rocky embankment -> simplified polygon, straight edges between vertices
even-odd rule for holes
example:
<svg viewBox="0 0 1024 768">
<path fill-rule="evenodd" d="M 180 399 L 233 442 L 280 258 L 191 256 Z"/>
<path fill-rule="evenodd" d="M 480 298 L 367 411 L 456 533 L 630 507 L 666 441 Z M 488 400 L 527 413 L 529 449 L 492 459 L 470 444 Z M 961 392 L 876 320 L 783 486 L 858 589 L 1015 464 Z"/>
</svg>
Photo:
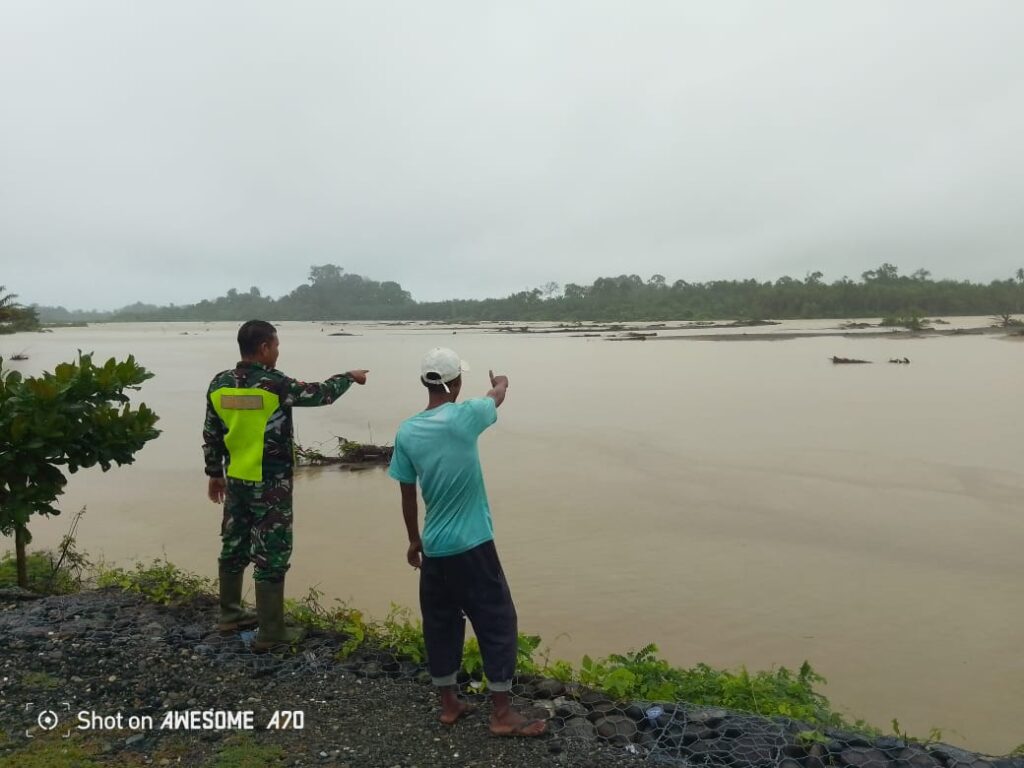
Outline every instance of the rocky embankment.
<svg viewBox="0 0 1024 768">
<path fill-rule="evenodd" d="M 252 655 L 242 634 L 224 637 L 210 631 L 217 613 L 213 601 L 205 598 L 168 608 L 116 589 L 41 599 L 0 596 L 0 767 L 55 765 L 104 766 L 365 766 L 372 768 L 450 766 L 579 766 L 698 765 L 806 768 L 1024 768 L 1024 759 L 984 757 L 941 744 L 922 745 L 893 738 L 872 740 L 837 732 L 816 732 L 808 739 L 808 726 L 782 719 L 766 719 L 719 709 L 646 702 L 616 703 L 599 693 L 547 679 L 522 679 L 515 689 L 522 707 L 549 721 L 549 734 L 537 739 L 498 738 L 488 733 L 486 697 L 471 695 L 476 710 L 451 728 L 437 723 L 435 695 L 422 668 L 381 653 L 365 654 L 341 662 L 334 660 L 342 638 L 315 632 L 296 655 Z"/>
</svg>

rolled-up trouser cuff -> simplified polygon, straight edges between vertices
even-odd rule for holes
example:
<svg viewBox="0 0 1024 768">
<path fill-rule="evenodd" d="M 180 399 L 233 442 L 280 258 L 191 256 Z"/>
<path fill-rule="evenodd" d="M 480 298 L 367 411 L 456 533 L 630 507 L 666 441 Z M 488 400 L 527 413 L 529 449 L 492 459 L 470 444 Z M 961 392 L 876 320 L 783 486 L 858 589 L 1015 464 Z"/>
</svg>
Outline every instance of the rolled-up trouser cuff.
<svg viewBox="0 0 1024 768">
<path fill-rule="evenodd" d="M 432 677 L 433 686 L 440 687 L 455 686 L 457 682 L 457 672 L 441 677 Z"/>
<path fill-rule="evenodd" d="M 511 679 L 506 681 L 496 682 L 492 681 L 488 681 L 488 687 L 492 692 L 503 693 L 511 691 L 512 685 Z"/>
</svg>

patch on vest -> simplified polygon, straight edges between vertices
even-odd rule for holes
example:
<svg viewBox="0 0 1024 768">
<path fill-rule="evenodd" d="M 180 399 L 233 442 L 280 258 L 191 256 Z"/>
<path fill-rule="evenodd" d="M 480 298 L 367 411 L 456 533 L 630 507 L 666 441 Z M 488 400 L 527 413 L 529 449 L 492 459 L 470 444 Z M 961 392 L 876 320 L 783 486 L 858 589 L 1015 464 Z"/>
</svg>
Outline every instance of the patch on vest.
<svg viewBox="0 0 1024 768">
<path fill-rule="evenodd" d="M 262 410 L 264 406 L 262 395 L 222 395 L 220 399 L 221 408 L 228 410 Z"/>
</svg>

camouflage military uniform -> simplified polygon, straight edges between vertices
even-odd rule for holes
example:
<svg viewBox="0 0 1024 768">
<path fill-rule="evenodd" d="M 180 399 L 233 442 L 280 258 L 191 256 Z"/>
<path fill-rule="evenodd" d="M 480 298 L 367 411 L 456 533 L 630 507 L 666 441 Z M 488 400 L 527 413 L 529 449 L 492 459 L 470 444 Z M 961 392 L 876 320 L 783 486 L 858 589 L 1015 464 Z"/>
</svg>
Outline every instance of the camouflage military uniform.
<svg viewBox="0 0 1024 768">
<path fill-rule="evenodd" d="M 233 573 L 240 573 L 252 561 L 256 581 L 278 582 L 283 580 L 292 550 L 293 407 L 321 406 L 331 404 L 351 387 L 352 379 L 346 374 L 335 375 L 321 383 L 303 383 L 258 363 L 242 361 L 234 369 L 221 372 L 211 382 L 206 399 L 206 417 L 204 427 L 204 450 L 207 476 L 227 477 L 220 560 L 221 566 Z"/>
</svg>

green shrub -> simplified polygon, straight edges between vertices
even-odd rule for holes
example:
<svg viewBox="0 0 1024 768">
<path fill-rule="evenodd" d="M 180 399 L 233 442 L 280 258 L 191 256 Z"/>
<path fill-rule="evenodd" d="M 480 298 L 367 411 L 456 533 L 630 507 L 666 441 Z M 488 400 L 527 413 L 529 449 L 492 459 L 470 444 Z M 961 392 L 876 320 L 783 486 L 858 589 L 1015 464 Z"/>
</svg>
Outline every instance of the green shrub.
<svg viewBox="0 0 1024 768">
<path fill-rule="evenodd" d="M 310 628 L 339 633 L 348 637 L 338 651 L 338 659 L 345 659 L 364 644 L 368 629 L 360 611 L 350 608 L 342 600 L 335 600 L 336 606 L 332 609 L 325 608 L 321 603 L 323 592 L 312 586 L 302 600 L 285 599 L 285 616 L 290 622 Z"/>
<path fill-rule="evenodd" d="M 81 576 L 62 566 L 57 568 L 58 558 L 51 551 L 43 550 L 30 553 L 26 561 L 28 577 L 28 590 L 40 594 L 69 594 L 79 591 L 81 587 Z M 14 552 L 6 552 L 0 560 L 0 587 L 11 587 L 17 585 L 17 564 Z"/>
<path fill-rule="evenodd" d="M 169 604 L 186 602 L 202 595 L 214 595 L 218 593 L 211 580 L 181 569 L 165 559 L 154 559 L 150 565 L 137 562 L 132 570 L 125 570 L 120 568 L 102 569 L 97 577 L 97 586 L 101 588 L 116 587 L 139 594 L 152 601 L 162 604 Z"/>
</svg>

